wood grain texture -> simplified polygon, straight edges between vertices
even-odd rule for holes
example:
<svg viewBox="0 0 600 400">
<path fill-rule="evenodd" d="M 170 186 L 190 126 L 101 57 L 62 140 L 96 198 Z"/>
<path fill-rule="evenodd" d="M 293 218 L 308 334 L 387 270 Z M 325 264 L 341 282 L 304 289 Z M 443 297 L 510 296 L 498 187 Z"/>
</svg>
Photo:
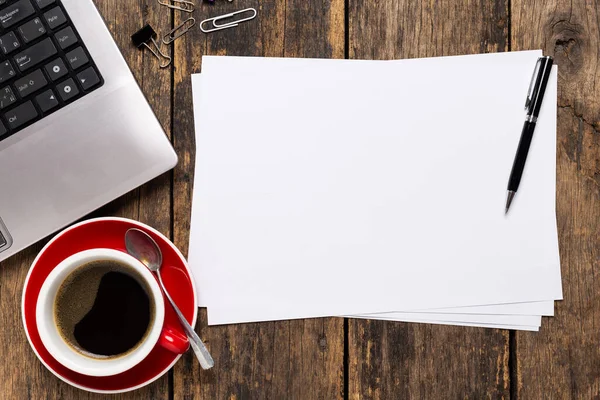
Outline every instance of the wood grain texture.
<svg viewBox="0 0 600 400">
<path fill-rule="evenodd" d="M 349 0 L 349 57 L 359 59 L 400 59 L 468 54 L 504 51 L 508 50 L 508 10 L 506 1 L 432 1 L 386 0 L 374 2 L 366 2 L 358 0 Z"/>
<path fill-rule="evenodd" d="M 402 399 L 509 398 L 509 334 L 505 331 L 484 329 L 356 320 L 351 319 L 348 324 L 349 372 L 349 399 Z M 390 0 L 371 2 L 349 0 L 349 58 L 368 59 L 395 59 L 503 51 L 507 50 L 508 34 L 508 11 L 506 2 L 453 2 Z"/>
<path fill-rule="evenodd" d="M 0 264 L 0 355 L 3 360 L 0 364 L 0 399 L 93 399 L 106 397 L 87 393 L 69 386 L 58 379 L 39 362 L 28 344 L 22 326 L 20 308 L 22 288 L 29 266 L 46 241 L 45 240 Z M 159 71 L 154 61 L 131 45 L 130 35 L 143 26 L 144 21 L 153 21 L 153 25 L 170 26 L 171 16 L 153 0 L 130 1 L 112 0 L 94 0 L 124 56 L 162 124 L 166 128 L 170 127 L 171 114 L 170 110 L 171 76 L 169 71 Z M 170 236 L 171 216 L 170 173 L 165 175 L 113 202 L 90 216 L 105 216 L 112 215 L 136 219 L 151 225 L 165 234 Z M 133 399 L 167 399 L 169 395 L 169 378 L 165 376 L 147 387 L 131 393 L 111 397 Z"/>
<path fill-rule="evenodd" d="M 524 399 L 545 398 L 567 399 L 572 398 L 598 398 L 600 390 L 600 281 L 595 276 L 600 267 L 600 76 L 598 69 L 600 34 L 600 11 L 598 1 L 572 1 L 558 0 L 543 2 L 516 0 L 512 2 L 512 46 L 514 50 L 543 49 L 544 54 L 554 56 L 559 71 L 557 183 L 557 218 L 563 278 L 564 301 L 557 303 L 555 317 L 544 322 L 540 334 L 516 333 L 516 397 Z"/>
<path fill-rule="evenodd" d="M 189 353 L 174 369 L 174 399 L 337 399 L 343 397 L 343 319 L 306 320 L 218 327 L 206 327 L 206 313 L 203 310 L 197 329 L 215 358 L 216 367 L 208 372 L 200 371 L 197 361 Z M 187 254 L 195 146 L 191 94 L 190 73 L 200 72 L 202 54 L 225 55 L 320 57 L 344 57 L 344 5 L 342 0 L 318 0 L 314 1 L 288 0 L 248 1 L 242 5 L 218 0 L 214 6 L 202 5 L 196 13 L 197 21 L 247 7 L 255 7 L 258 11 L 258 18 L 236 28 L 206 35 L 196 29 L 175 44 L 175 94 L 174 143 L 181 160 L 174 177 L 174 242 Z M 188 16 L 175 15 L 175 26 Z"/>
</svg>

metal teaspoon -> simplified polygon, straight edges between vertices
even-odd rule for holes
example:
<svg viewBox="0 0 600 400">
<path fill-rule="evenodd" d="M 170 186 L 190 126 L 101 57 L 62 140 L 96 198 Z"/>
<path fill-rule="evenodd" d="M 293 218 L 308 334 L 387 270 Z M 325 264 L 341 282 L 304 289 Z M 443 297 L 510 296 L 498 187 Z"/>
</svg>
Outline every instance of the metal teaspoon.
<svg viewBox="0 0 600 400">
<path fill-rule="evenodd" d="M 127 231 L 125 237 L 126 246 L 128 253 L 144 264 L 148 269 L 157 274 L 158 280 L 166 297 L 175 311 L 189 339 L 191 346 L 199 361 L 202 368 L 206 370 L 214 367 L 214 361 L 206 347 L 183 315 L 170 296 L 164 285 L 160 272 L 162 264 L 162 254 L 156 242 L 146 233 L 138 229 L 133 228 Z"/>
</svg>

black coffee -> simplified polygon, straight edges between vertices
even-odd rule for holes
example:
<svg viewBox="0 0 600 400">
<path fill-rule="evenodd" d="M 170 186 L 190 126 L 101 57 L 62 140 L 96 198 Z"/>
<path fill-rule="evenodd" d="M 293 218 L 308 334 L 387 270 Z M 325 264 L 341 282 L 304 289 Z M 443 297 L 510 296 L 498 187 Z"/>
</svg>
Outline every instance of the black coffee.
<svg viewBox="0 0 600 400">
<path fill-rule="evenodd" d="M 122 356 L 134 350 L 145 338 L 154 317 L 154 304 L 149 295 L 150 291 L 134 269 L 124 264 L 112 261 L 95 261 L 80 267 L 67 277 L 58 290 L 54 307 L 55 322 L 62 337 L 69 345 L 82 354 L 96 358 L 114 358 Z"/>
</svg>

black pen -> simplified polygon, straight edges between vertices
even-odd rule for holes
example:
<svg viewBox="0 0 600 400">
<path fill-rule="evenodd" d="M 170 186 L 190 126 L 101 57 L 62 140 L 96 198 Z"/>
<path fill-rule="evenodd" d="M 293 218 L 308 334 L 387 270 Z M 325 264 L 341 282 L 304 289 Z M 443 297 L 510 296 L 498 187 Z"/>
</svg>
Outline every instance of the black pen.
<svg viewBox="0 0 600 400">
<path fill-rule="evenodd" d="M 525 105 L 526 117 L 521 136 L 508 183 L 505 213 L 508 213 L 510 206 L 519 187 L 533 135 L 550 75 L 553 63 L 553 59 L 549 56 L 538 58 L 530 84 Z"/>
</svg>

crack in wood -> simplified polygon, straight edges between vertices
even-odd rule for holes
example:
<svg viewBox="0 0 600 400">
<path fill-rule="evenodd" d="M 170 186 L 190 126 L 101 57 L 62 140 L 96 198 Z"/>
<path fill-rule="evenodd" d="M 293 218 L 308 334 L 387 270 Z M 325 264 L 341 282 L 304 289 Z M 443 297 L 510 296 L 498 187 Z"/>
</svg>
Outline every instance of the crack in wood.
<svg viewBox="0 0 600 400">
<path fill-rule="evenodd" d="M 583 118 L 580 117 L 579 120 L 578 133 L 576 151 L 576 158 L 577 170 L 581 172 L 581 156 L 583 144 Z"/>
<path fill-rule="evenodd" d="M 586 120 L 582 113 L 577 113 L 575 109 L 572 105 L 569 104 L 565 105 L 560 105 L 559 103 L 558 108 L 561 109 L 569 109 L 576 118 L 581 119 L 582 122 L 587 125 L 593 130 L 595 134 L 600 134 L 600 128 L 596 128 L 596 123 L 592 123 Z"/>
<path fill-rule="evenodd" d="M 569 135 L 566 142 L 563 144 L 567 157 L 576 164 L 577 171 L 581 173 L 587 178 L 591 180 L 600 189 L 600 146 L 598 146 L 600 135 L 600 130 L 596 128 L 596 124 L 590 122 L 584 118 L 583 114 L 577 113 L 572 105 L 558 105 L 558 109 L 568 110 L 573 117 L 578 121 L 576 136 L 573 134 Z M 591 142 L 585 147 L 584 143 L 586 128 L 587 125 L 591 130 Z"/>
</svg>

